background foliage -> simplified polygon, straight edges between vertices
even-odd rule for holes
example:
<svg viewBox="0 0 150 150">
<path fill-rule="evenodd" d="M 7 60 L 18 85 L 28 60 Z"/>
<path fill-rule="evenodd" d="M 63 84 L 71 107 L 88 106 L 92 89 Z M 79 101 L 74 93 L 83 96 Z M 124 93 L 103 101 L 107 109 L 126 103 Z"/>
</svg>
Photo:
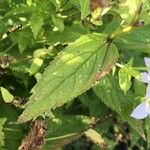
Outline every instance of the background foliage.
<svg viewBox="0 0 150 150">
<path fill-rule="evenodd" d="M 148 57 L 150 52 L 150 0 L 44 0 L 0 0 L 0 84 L 1 88 L 0 103 L 0 149 L 7 150 L 27 149 L 42 149 L 47 150 L 56 149 L 61 150 L 82 149 L 95 150 L 107 148 L 112 149 L 150 149 L 150 122 L 149 117 L 143 121 L 133 119 L 130 115 L 134 108 L 141 102 L 145 95 L 146 85 L 140 81 L 140 72 L 146 70 L 144 63 L 144 57 Z"/>
</svg>

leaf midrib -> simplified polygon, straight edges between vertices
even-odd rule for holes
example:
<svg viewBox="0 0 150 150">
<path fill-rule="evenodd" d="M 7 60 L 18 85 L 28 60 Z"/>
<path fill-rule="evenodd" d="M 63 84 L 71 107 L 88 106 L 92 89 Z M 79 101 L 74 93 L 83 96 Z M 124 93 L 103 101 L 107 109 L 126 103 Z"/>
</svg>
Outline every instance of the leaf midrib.
<svg viewBox="0 0 150 150">
<path fill-rule="evenodd" d="M 62 81 L 57 87 L 56 85 L 56 88 L 52 90 L 52 91 L 47 93 L 45 97 L 47 97 L 47 95 L 52 94 L 60 87 L 63 83 L 75 74 L 76 74 L 78 70 L 80 70 L 85 63 L 90 59 L 88 58 L 92 58 L 95 54 L 96 55 L 100 48 L 101 48 L 106 45 L 103 45 L 105 44 L 101 45 L 100 45 L 95 52 L 92 53 L 81 65 L 78 69 L 68 76 L 63 80 Z M 67 63 L 67 62 L 66 61 L 66 63 Z M 51 82 L 51 81 L 50 80 L 50 82 Z M 43 99 L 43 98 L 42 97 L 42 99 Z"/>
</svg>

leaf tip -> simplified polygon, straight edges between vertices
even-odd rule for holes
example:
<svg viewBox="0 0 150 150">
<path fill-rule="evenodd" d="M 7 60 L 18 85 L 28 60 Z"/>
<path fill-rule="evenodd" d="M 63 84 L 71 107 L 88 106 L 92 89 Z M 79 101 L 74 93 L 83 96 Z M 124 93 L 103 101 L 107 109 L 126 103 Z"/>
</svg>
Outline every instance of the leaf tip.
<svg viewBox="0 0 150 150">
<path fill-rule="evenodd" d="M 18 118 L 17 122 L 15 123 L 18 124 L 24 123 L 31 120 L 30 117 L 26 116 L 24 113 L 24 111 Z"/>
</svg>

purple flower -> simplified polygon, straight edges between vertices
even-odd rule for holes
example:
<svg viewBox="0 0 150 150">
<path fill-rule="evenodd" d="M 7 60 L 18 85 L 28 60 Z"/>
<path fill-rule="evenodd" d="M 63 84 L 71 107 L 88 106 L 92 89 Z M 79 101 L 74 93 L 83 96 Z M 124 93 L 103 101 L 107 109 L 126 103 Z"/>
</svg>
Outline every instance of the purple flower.
<svg viewBox="0 0 150 150">
<path fill-rule="evenodd" d="M 146 66 L 147 68 L 148 66 L 148 72 L 145 72 L 141 73 L 141 81 L 148 84 L 147 86 L 146 97 L 146 98 L 150 98 L 150 58 L 144 58 L 144 59 Z"/>
<path fill-rule="evenodd" d="M 148 84 L 147 86 L 146 95 L 146 100 L 140 104 L 135 108 L 131 114 L 131 116 L 137 119 L 143 119 L 147 117 L 149 115 L 150 117 L 150 58 L 144 58 L 144 59 L 146 66 L 147 68 L 148 66 L 148 72 L 145 72 L 141 73 L 141 81 Z"/>
<path fill-rule="evenodd" d="M 137 106 L 133 111 L 130 116 L 135 118 L 138 119 L 143 119 L 147 117 L 149 115 L 150 117 L 150 100 L 146 99 L 146 100 Z"/>
</svg>

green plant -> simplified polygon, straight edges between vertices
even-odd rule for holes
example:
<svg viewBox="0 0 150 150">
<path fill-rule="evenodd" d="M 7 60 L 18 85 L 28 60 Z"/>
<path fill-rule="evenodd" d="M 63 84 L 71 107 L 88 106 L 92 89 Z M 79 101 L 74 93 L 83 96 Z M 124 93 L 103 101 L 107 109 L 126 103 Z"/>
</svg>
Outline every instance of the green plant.
<svg viewBox="0 0 150 150">
<path fill-rule="evenodd" d="M 149 149 L 150 137 L 149 117 L 143 121 L 132 118 L 130 115 L 134 109 L 145 97 L 146 89 L 146 85 L 140 81 L 142 71 L 147 69 L 144 65 L 144 57 L 149 57 L 150 49 L 150 0 L 109 0 L 26 0 L 0 0 L 0 79 L 1 89 L 0 112 L 0 149 L 12 150 L 21 149 L 43 149 L 47 150 L 52 149 L 71 149 L 72 146 L 76 149 L 82 149 L 82 147 L 93 150 L 102 149 L 108 146 L 112 149 L 122 144 L 130 149 L 135 147 L 140 149 L 144 148 Z M 73 141 L 75 142 L 66 146 L 65 145 Z"/>
</svg>

